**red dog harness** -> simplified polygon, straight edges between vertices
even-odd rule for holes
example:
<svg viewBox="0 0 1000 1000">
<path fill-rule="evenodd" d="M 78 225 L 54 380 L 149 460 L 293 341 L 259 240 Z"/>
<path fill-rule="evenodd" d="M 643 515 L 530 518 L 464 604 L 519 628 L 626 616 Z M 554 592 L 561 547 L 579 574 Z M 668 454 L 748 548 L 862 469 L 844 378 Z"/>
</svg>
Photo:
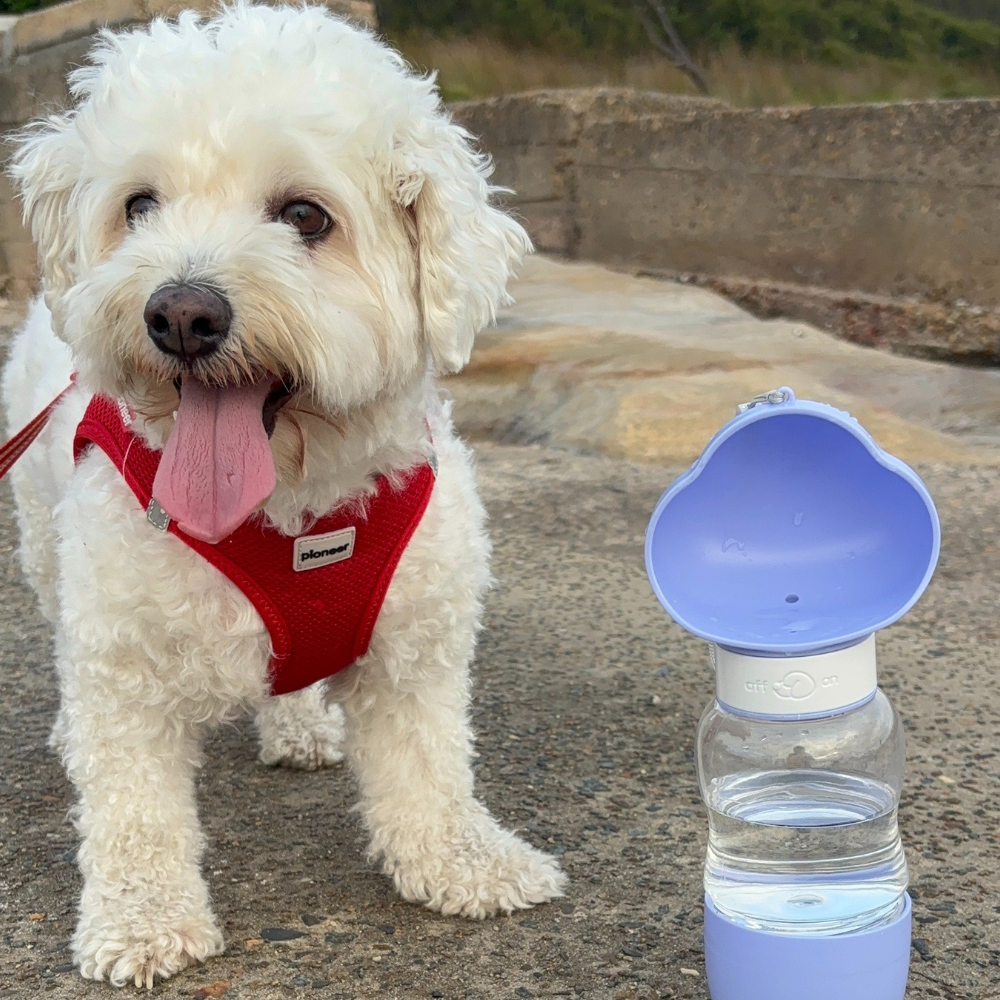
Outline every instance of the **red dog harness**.
<svg viewBox="0 0 1000 1000">
<path fill-rule="evenodd" d="M 267 626 L 272 641 L 271 694 L 278 695 L 298 690 L 346 668 L 367 651 L 378 614 L 399 561 L 429 502 L 435 479 L 431 465 L 423 464 L 410 471 L 403 486 L 397 490 L 382 476 L 362 516 L 353 508 L 335 510 L 317 521 L 306 535 L 292 538 L 263 523 L 262 517 L 252 517 L 216 545 L 190 537 L 168 519 L 150 495 L 161 453 L 150 449 L 127 425 L 118 404 L 105 396 L 94 396 L 76 433 L 73 452 L 77 461 L 92 443 L 108 455 L 156 526 L 166 529 L 216 567 L 248 597 Z"/>
</svg>

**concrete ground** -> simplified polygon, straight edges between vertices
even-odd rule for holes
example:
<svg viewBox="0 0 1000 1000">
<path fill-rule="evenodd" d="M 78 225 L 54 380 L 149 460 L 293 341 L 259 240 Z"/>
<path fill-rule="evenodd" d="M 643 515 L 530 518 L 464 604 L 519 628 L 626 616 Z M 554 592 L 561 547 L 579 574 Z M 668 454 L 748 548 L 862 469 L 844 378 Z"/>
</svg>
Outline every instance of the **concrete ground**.
<svg viewBox="0 0 1000 1000">
<path fill-rule="evenodd" d="M 496 578 L 477 660 L 474 711 L 478 734 L 477 780 L 480 794 L 495 813 L 534 843 L 560 855 L 571 880 L 566 899 L 515 916 L 475 923 L 436 915 L 397 900 L 388 882 L 365 862 L 352 781 L 343 768 L 317 774 L 270 770 L 259 764 L 247 724 L 219 731 L 210 741 L 201 786 L 202 817 L 210 842 L 205 868 L 227 940 L 226 955 L 154 988 L 162 997 L 481 998 L 579 997 L 622 1000 L 707 999 L 701 948 L 701 870 L 707 829 L 692 762 L 693 732 L 714 688 L 704 645 L 673 626 L 651 596 L 642 565 L 641 537 L 655 501 L 689 456 L 746 395 L 788 381 L 805 395 L 844 400 L 918 465 L 937 501 L 944 528 L 943 558 L 934 581 L 917 608 L 880 638 L 881 682 L 906 720 L 909 770 L 900 814 L 917 920 L 909 998 L 1000 998 L 1000 877 L 997 870 L 1000 689 L 995 677 L 998 643 L 1000 453 L 991 421 L 1000 400 L 995 373 L 962 371 L 874 354 L 786 324 L 759 323 L 700 290 L 541 263 L 520 285 L 521 302 L 483 342 L 468 380 L 452 380 L 457 411 L 478 441 L 481 486 L 491 515 Z M 45 740 L 56 708 L 49 635 L 14 564 L 11 506 L 6 489 L 0 502 L 0 987 L 0 998 L 111 997 L 109 987 L 79 980 L 67 949 L 79 880 L 72 860 L 77 840 L 67 819 L 72 793 Z M 786 329 L 788 340 L 815 345 L 792 366 L 779 356 Z M 568 303 L 556 338 L 544 307 Z M 532 338 L 544 347 L 517 360 L 514 340 Z M 629 425 L 621 403 L 642 389 L 645 409 L 633 399 Z M 524 403 L 522 423 L 507 421 L 517 397 Z M 593 441 L 580 440 L 584 418 L 592 418 Z M 637 354 L 606 349 L 629 339 Z M 687 419 L 674 440 L 670 431 L 677 414 Z M 499 444 L 484 435 L 539 443 Z"/>
</svg>

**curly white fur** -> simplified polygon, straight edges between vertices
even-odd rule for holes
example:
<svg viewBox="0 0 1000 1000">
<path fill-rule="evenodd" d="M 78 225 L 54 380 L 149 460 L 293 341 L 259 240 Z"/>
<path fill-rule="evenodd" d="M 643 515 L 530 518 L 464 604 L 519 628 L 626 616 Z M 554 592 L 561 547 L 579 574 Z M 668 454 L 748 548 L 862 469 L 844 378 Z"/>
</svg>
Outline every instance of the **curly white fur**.
<svg viewBox="0 0 1000 1000">
<path fill-rule="evenodd" d="M 267 700 L 257 711 L 256 724 L 261 743 L 260 758 L 264 764 L 309 770 L 331 766 L 343 760 L 342 746 L 345 735 L 345 722 L 342 709 L 328 699 L 326 683 L 321 681 L 303 690 Z"/>
<path fill-rule="evenodd" d="M 513 267 L 529 247 L 522 228 L 490 204 L 488 165 L 444 111 L 430 79 L 415 77 L 391 49 L 319 8 L 271 8 L 239 4 L 204 22 L 192 14 L 103 38 L 89 65 L 73 74 L 76 108 L 24 131 L 12 167 L 42 259 L 45 303 L 35 303 L 2 376 L 9 428 L 23 424 L 62 389 L 74 367 L 81 376 L 39 441 L 12 473 L 22 534 L 21 563 L 56 631 L 62 703 L 53 737 L 79 794 L 80 862 L 85 881 L 73 949 L 83 976 L 142 986 L 220 952 L 224 945 L 198 868 L 204 842 L 195 809 L 194 778 L 205 728 L 255 708 L 265 761 L 309 768 L 334 763 L 344 747 L 359 781 L 371 852 L 405 898 L 470 918 L 531 905 L 560 895 L 564 879 L 555 862 L 500 828 L 473 795 L 468 671 L 488 581 L 489 544 L 470 455 L 456 437 L 431 376 L 463 366 L 477 330 L 493 316 Z M 146 336 L 142 306 L 156 287 L 183 280 L 208 282 L 230 298 L 235 321 L 225 349 L 198 373 L 221 381 L 260 368 L 294 377 L 296 394 L 280 413 L 271 444 L 279 481 L 263 512 L 278 529 L 292 534 L 335 505 L 365 492 L 377 474 L 394 476 L 428 453 L 427 418 L 440 467 L 431 503 L 396 572 L 366 657 L 328 683 L 282 699 L 267 699 L 270 637 L 242 592 L 176 538 L 151 529 L 125 482 L 102 453 L 93 449 L 73 466 L 72 431 L 94 390 L 124 396 L 137 414 L 136 428 L 156 448 L 164 442 L 177 401 L 171 366 Z M 318 202 L 337 221 L 330 239 L 310 247 L 273 215 L 275 204 L 296 196 Z M 137 191 L 155 193 L 157 209 L 128 227 L 123 206 Z"/>
</svg>

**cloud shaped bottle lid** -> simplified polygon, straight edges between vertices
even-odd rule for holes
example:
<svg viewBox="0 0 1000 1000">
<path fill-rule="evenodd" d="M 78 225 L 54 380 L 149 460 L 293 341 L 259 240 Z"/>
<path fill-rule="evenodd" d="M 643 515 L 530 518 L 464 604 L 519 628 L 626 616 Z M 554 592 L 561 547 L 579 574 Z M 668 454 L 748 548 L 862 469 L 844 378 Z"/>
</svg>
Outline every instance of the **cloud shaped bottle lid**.
<svg viewBox="0 0 1000 1000">
<path fill-rule="evenodd" d="M 783 388 L 754 399 L 713 437 L 696 463 L 666 491 L 656 508 L 646 533 L 646 568 L 655 593 L 670 616 L 688 631 L 729 650 L 757 656 L 799 656 L 830 652 L 857 642 L 901 617 L 914 605 L 931 579 L 940 550 L 940 527 L 936 510 L 923 481 L 905 463 L 883 451 L 853 417 L 829 405 L 796 399 L 791 389 Z"/>
</svg>

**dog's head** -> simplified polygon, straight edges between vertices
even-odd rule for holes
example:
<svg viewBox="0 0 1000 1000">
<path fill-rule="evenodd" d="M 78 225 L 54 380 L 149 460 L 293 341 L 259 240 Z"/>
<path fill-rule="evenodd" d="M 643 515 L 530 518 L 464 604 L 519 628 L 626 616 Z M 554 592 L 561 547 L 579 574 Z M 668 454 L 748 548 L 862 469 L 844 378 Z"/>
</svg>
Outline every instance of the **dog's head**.
<svg viewBox="0 0 1000 1000">
<path fill-rule="evenodd" d="M 474 336 L 504 299 L 508 276 L 530 245 L 520 225 L 490 204 L 489 164 L 442 108 L 432 80 L 412 74 L 400 57 L 369 33 L 352 27 L 321 8 L 274 8 L 240 3 L 205 23 L 191 13 L 129 32 L 104 35 L 89 64 L 70 77 L 76 109 L 35 124 L 22 134 L 11 168 L 41 255 L 44 291 L 59 335 L 71 345 L 85 383 L 112 395 L 171 393 L 233 387 L 245 390 L 240 406 L 261 405 L 264 424 L 272 423 L 290 388 L 326 415 L 343 414 L 411 384 L 430 366 L 439 372 L 456 371 L 467 361 Z"/>
</svg>

